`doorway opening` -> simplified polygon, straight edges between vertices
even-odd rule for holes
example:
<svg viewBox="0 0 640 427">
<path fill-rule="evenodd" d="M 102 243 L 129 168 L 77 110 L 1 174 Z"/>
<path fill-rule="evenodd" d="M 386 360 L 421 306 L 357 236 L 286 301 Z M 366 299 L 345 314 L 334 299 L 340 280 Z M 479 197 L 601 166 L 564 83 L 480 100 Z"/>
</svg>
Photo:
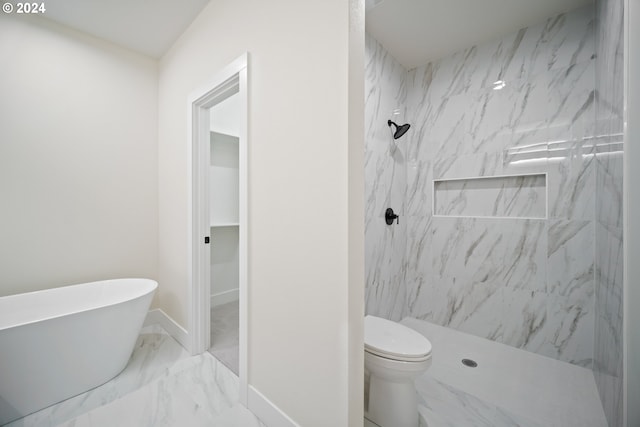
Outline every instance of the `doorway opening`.
<svg viewBox="0 0 640 427">
<path fill-rule="evenodd" d="M 199 354 L 211 349 L 212 354 L 236 373 L 240 380 L 240 402 L 246 405 L 247 393 L 247 205 L 247 109 L 248 102 L 247 81 L 248 55 L 244 54 L 226 67 L 189 97 L 190 135 L 189 171 L 191 188 L 189 204 L 190 320 L 189 330 L 191 354 Z"/>
</svg>

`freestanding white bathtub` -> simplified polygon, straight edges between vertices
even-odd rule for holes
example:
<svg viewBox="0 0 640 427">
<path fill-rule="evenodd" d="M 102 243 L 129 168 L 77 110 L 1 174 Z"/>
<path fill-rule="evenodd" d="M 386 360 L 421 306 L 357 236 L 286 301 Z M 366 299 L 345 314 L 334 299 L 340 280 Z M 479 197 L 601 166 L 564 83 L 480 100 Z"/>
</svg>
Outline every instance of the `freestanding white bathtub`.
<svg viewBox="0 0 640 427">
<path fill-rule="evenodd" d="M 128 362 L 158 283 L 148 279 L 118 279 L 94 282 L 4 297 L 0 297 L 0 425 L 4 424 L 96 387 L 110 380 L 122 371 Z"/>
</svg>

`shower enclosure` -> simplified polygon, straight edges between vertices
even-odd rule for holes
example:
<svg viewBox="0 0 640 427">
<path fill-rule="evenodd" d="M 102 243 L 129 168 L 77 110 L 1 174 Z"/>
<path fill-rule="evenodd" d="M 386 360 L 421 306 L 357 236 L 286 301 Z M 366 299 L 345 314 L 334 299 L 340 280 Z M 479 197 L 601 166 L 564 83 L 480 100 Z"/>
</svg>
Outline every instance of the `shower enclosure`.
<svg viewBox="0 0 640 427">
<path fill-rule="evenodd" d="M 609 427 L 622 425 L 622 197 L 623 133 L 622 0 L 598 1 L 491 41 L 473 46 L 407 71 L 369 34 L 366 40 L 366 269 L 366 313 L 398 321 L 409 316 L 592 370 Z M 393 141 L 386 124 L 389 120 L 413 125 L 400 141 Z M 391 207 L 403 220 L 388 226 L 384 220 L 385 209 Z"/>
</svg>

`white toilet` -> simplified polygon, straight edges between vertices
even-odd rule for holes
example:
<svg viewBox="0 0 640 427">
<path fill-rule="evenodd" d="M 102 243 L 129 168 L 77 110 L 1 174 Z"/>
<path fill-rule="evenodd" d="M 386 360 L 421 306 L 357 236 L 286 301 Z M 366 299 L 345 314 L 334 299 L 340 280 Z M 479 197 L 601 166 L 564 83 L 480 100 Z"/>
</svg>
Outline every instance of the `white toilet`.
<svg viewBox="0 0 640 427">
<path fill-rule="evenodd" d="M 417 400 L 414 380 L 430 367 L 432 346 L 426 338 L 412 329 L 398 323 L 372 316 L 366 316 L 364 321 L 365 363 L 365 387 L 365 418 L 381 427 L 418 427 L 419 423 Z"/>
</svg>

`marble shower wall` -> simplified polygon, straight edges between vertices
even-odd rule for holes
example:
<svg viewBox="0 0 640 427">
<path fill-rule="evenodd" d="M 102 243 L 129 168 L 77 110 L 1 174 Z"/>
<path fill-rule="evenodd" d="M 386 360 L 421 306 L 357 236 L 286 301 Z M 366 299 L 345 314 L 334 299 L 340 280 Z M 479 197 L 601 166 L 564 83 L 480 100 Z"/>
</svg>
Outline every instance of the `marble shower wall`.
<svg viewBox="0 0 640 427">
<path fill-rule="evenodd" d="M 404 257 L 406 244 L 407 224 L 404 208 L 406 185 L 406 165 L 405 154 L 408 141 L 406 136 L 394 142 L 387 120 L 391 120 L 399 124 L 404 123 L 406 116 L 406 102 L 407 94 L 405 69 L 392 57 L 368 34 L 365 41 L 366 55 L 365 82 L 365 198 L 366 202 L 365 223 L 365 240 L 366 272 L 365 305 L 366 313 L 400 321 L 406 304 L 406 271 Z M 384 212 L 390 206 L 400 217 L 398 223 L 390 226 L 385 223 Z"/>
<path fill-rule="evenodd" d="M 395 320 L 409 315 L 582 366 L 592 367 L 594 340 L 594 296 L 595 164 L 593 153 L 595 78 L 595 19 L 592 5 L 549 19 L 537 26 L 523 29 L 494 42 L 475 46 L 406 73 L 373 38 L 367 37 L 366 102 L 366 175 L 367 207 L 366 220 L 367 312 Z M 536 174 L 536 187 L 544 181 L 545 191 L 534 191 L 520 184 L 528 179 L 506 178 L 488 202 L 511 218 L 475 217 L 464 213 L 470 202 L 462 190 L 455 199 L 456 208 L 443 215 L 433 215 L 433 180 Z M 394 109 L 400 107 L 402 120 L 413 124 L 406 136 L 394 144 L 385 122 Z M 388 226 L 382 221 L 385 207 L 400 208 L 400 225 Z M 505 82 L 502 90 L 494 90 L 496 81 Z"/>
<path fill-rule="evenodd" d="M 622 382 L 623 250 L 623 215 L 622 211 L 623 195 L 623 108 L 624 104 L 623 83 L 623 22 L 623 0 L 596 0 L 596 50 L 597 54 L 596 73 L 596 137 L 597 152 L 595 159 L 596 178 L 595 245 L 595 325 L 594 374 L 607 419 L 610 427 L 622 426 Z"/>
<path fill-rule="evenodd" d="M 595 172 L 591 138 L 594 128 L 595 65 L 594 10 L 591 6 L 548 19 L 539 25 L 523 29 L 494 42 L 475 46 L 409 72 L 409 120 L 415 127 L 408 152 L 407 235 L 407 315 L 586 367 L 592 367 L 594 332 L 594 218 Z M 495 217 L 474 217 L 463 210 L 475 202 L 460 195 L 456 216 L 432 215 L 433 179 L 546 174 L 546 191 L 529 191 L 515 178 L 494 192 L 487 204 L 507 206 Z"/>
</svg>

